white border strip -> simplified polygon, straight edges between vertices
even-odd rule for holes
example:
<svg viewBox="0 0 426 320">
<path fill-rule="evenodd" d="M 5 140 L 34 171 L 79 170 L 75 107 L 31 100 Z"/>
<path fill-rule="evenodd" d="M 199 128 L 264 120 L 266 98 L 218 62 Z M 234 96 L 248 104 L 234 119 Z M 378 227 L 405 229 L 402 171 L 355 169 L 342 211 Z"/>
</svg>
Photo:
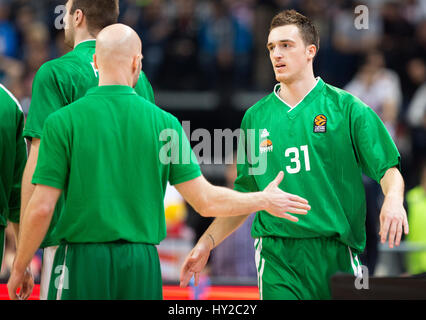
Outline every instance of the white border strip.
<svg viewBox="0 0 426 320">
<path fill-rule="evenodd" d="M 62 293 L 64 282 L 65 273 L 67 272 L 66 265 L 66 261 L 68 245 L 66 245 L 65 250 L 64 259 L 64 263 L 63 263 L 61 276 L 59 280 L 59 283 L 57 291 L 57 295 L 56 300 L 61 300 Z"/>
</svg>

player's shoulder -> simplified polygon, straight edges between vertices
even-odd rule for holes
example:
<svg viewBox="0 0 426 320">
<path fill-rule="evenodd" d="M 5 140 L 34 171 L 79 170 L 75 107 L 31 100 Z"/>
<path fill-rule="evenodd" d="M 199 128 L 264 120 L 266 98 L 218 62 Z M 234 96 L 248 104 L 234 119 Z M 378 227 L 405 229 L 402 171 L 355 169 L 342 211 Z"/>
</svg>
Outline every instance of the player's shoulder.
<svg viewBox="0 0 426 320">
<path fill-rule="evenodd" d="M 244 117 L 247 118 L 255 116 L 259 113 L 263 113 L 272 106 L 276 103 L 274 96 L 275 94 L 276 93 L 272 92 L 266 95 L 246 110 Z"/>
<path fill-rule="evenodd" d="M 23 113 L 22 107 L 17 99 L 4 85 L 0 83 L 0 105 L 4 112 L 11 113 L 9 114 Z"/>
<path fill-rule="evenodd" d="M 145 98 L 135 93 L 133 99 L 139 103 L 135 104 L 142 110 L 147 111 L 156 116 L 161 118 L 168 119 L 172 119 L 174 116 L 169 112 L 163 109 L 159 106 Z"/>
<path fill-rule="evenodd" d="M 46 62 L 41 66 L 37 72 L 37 77 L 39 78 L 54 77 L 77 74 L 76 72 L 80 66 L 81 62 L 75 54 L 71 51 L 61 57 L 55 58 Z"/>
<path fill-rule="evenodd" d="M 342 111 L 349 110 L 351 111 L 356 110 L 354 111 L 361 110 L 359 111 L 370 109 L 367 105 L 358 98 L 349 92 L 341 88 L 339 88 L 330 84 L 326 83 L 325 85 L 324 94 L 329 103 L 333 103 L 336 107 L 338 109 Z"/>
</svg>

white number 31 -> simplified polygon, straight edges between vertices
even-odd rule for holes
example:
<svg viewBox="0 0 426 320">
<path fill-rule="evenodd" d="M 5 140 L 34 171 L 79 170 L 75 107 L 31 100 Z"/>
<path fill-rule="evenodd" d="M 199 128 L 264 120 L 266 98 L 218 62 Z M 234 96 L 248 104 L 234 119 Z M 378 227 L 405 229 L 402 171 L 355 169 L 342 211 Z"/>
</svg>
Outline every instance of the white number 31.
<svg viewBox="0 0 426 320">
<path fill-rule="evenodd" d="M 294 166 L 286 166 L 287 173 L 294 174 L 299 172 L 301 168 L 301 164 L 299 158 L 299 149 L 296 147 L 292 147 L 285 150 L 285 156 L 286 158 L 291 156 L 291 157 L 290 161 L 296 165 Z M 305 169 L 306 171 L 310 171 L 310 167 L 309 156 L 308 147 L 309 146 L 305 145 L 300 147 L 300 150 L 303 151 L 304 155 L 305 165 Z"/>
</svg>

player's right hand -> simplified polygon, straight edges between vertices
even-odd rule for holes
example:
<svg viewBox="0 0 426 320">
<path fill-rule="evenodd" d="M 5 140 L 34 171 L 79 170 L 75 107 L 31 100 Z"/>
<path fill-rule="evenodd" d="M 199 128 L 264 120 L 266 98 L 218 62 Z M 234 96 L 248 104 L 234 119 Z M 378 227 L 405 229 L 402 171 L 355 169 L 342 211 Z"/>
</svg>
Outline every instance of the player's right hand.
<svg viewBox="0 0 426 320">
<path fill-rule="evenodd" d="M 284 177 L 284 172 L 280 171 L 276 178 L 265 188 L 263 192 L 266 198 L 267 202 L 265 210 L 269 213 L 273 215 L 278 217 L 287 219 L 294 222 L 298 222 L 298 218 L 291 215 L 289 213 L 297 214 L 306 215 L 311 208 L 309 205 L 307 200 L 296 195 L 291 194 L 283 191 L 279 188 L 279 185 L 282 181 Z"/>
<path fill-rule="evenodd" d="M 200 240 L 187 256 L 181 269 L 180 280 L 180 287 L 184 288 L 188 285 L 193 275 L 195 281 L 194 285 L 197 286 L 199 282 L 199 277 L 200 273 L 204 268 L 207 263 L 210 254 L 211 248 L 208 243 L 203 241 L 203 237 Z"/>
</svg>

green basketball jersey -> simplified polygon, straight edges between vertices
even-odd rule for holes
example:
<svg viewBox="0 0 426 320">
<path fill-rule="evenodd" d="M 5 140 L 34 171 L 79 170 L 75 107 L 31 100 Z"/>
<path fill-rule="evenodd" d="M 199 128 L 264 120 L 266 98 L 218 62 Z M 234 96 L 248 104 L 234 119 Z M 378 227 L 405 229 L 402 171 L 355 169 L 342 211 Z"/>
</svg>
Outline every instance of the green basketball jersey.
<svg viewBox="0 0 426 320">
<path fill-rule="evenodd" d="M 49 115 L 54 112 L 84 96 L 89 89 L 98 85 L 98 71 L 94 68 L 93 57 L 95 52 L 96 40 L 89 40 L 80 43 L 70 52 L 59 58 L 50 61 L 44 64 L 37 73 L 33 81 L 31 102 L 24 131 L 24 136 L 29 139 L 33 138 L 42 138 L 42 133 L 44 122 Z M 135 88 L 136 92 L 142 97 L 154 103 L 153 90 L 144 73 L 142 72 Z M 57 241 L 50 236 L 64 203 L 63 195 L 57 202 L 54 216 L 50 227 L 45 239 L 40 247 L 56 245 Z"/>
<path fill-rule="evenodd" d="M 140 243 L 157 244 L 166 237 L 166 228 L 164 208 L 164 196 L 168 180 L 173 185 L 193 179 L 201 175 L 200 169 L 181 125 L 175 117 L 137 95 L 132 88 L 125 86 L 101 86 L 89 90 L 86 96 L 49 116 L 44 126 L 37 165 L 32 183 L 46 185 L 64 190 L 65 203 L 54 230 L 53 237 L 65 243 L 83 243 L 106 242 L 121 240 Z M 161 159 L 161 153 L 170 154 L 170 159 Z M 184 154 L 185 150 L 190 154 Z"/>
<path fill-rule="evenodd" d="M 18 224 L 20 213 L 20 200 L 21 180 L 27 157 L 25 142 L 23 136 L 24 116 L 19 103 L 16 99 L 4 86 L 0 84 L 0 228 L 6 227 L 8 220 Z"/>
<path fill-rule="evenodd" d="M 257 213 L 252 228 L 252 237 L 272 236 L 294 238 L 335 237 L 352 248 L 357 252 L 363 252 L 365 244 L 365 218 L 366 210 L 365 193 L 362 181 L 362 172 L 379 183 L 388 168 L 399 165 L 399 153 L 382 122 L 373 110 L 351 94 L 327 84 L 319 78 L 316 85 L 297 106 L 290 108 L 278 95 L 279 84 L 275 87 L 274 92 L 265 97 L 247 111 L 242 121 L 238 155 L 238 176 L 235 182 L 236 190 L 248 192 L 262 190 L 274 179 L 280 170 L 284 171 L 284 178 L 280 186 L 282 190 L 308 199 L 311 209 L 306 216 L 300 216 L 297 223 L 275 217 L 264 211 Z"/>
</svg>

